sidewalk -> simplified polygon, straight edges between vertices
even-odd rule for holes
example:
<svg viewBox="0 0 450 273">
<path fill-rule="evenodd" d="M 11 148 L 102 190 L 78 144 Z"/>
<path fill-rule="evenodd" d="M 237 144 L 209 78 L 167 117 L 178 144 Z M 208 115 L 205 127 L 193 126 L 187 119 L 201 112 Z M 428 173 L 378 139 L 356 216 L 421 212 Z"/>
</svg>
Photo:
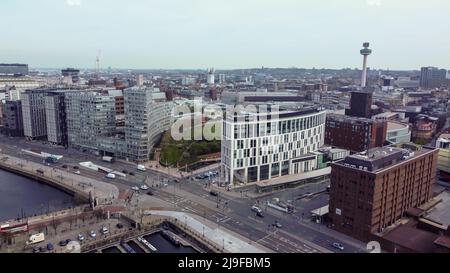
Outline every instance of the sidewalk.
<svg viewBox="0 0 450 273">
<path fill-rule="evenodd" d="M 366 245 L 362 242 L 348 236 L 344 234 L 327 227 L 323 225 L 308 221 L 299 221 L 298 224 L 303 226 L 309 228 L 313 229 L 321 233 L 329 236 L 333 238 L 336 238 L 343 242 L 356 248 L 364 252 L 368 252 L 366 250 Z"/>
<path fill-rule="evenodd" d="M 156 161 L 150 161 L 150 162 L 143 164 L 146 168 L 150 170 L 179 178 L 181 178 L 185 177 L 189 175 L 189 173 L 180 171 L 176 168 L 173 168 L 165 167 L 161 165 Z"/>
<path fill-rule="evenodd" d="M 41 177 L 63 188 L 76 192 L 80 192 L 87 195 L 91 192 L 100 199 L 106 201 L 116 199 L 119 195 L 119 191 L 117 187 L 111 184 L 96 180 L 86 177 L 57 169 L 52 167 L 22 159 L 6 154 L 0 153 L 0 155 L 3 159 L 1 163 L 9 168 L 18 170 L 31 175 L 36 175 L 40 174 Z"/>
</svg>

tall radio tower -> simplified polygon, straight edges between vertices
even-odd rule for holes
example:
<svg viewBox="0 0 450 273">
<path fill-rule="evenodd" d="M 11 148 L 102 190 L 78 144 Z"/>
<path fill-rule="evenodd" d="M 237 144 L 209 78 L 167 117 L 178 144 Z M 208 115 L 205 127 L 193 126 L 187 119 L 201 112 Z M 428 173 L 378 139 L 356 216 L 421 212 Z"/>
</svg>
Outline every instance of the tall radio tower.
<svg viewBox="0 0 450 273">
<path fill-rule="evenodd" d="M 363 45 L 364 48 L 360 50 L 361 55 L 363 55 L 363 68 L 362 73 L 361 86 L 362 88 L 366 87 L 367 79 L 367 61 L 368 57 L 372 52 L 371 48 L 370 50 L 369 48 L 370 44 L 367 42 L 366 41 Z"/>
</svg>

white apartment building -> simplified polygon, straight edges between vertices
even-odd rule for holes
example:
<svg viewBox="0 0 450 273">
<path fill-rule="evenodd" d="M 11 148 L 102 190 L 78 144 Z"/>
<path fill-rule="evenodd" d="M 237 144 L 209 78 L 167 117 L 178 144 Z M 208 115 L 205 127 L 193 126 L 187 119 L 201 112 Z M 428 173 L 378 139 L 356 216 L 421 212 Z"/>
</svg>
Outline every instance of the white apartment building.
<svg viewBox="0 0 450 273">
<path fill-rule="evenodd" d="M 235 115 L 227 111 L 227 116 L 223 123 L 222 138 L 221 180 L 231 186 L 273 179 L 278 177 L 303 173 L 317 169 L 317 154 L 312 153 L 324 145 L 326 112 L 312 108 L 307 109 L 273 111 L 269 113 L 241 112 Z"/>
<path fill-rule="evenodd" d="M 172 120 L 172 116 L 173 102 L 166 102 L 166 95 L 157 88 L 141 87 L 133 87 L 124 90 L 125 129 L 126 155 L 128 160 L 140 162 L 145 162 L 149 160 L 151 151 L 163 132 L 169 130 Z"/>
</svg>

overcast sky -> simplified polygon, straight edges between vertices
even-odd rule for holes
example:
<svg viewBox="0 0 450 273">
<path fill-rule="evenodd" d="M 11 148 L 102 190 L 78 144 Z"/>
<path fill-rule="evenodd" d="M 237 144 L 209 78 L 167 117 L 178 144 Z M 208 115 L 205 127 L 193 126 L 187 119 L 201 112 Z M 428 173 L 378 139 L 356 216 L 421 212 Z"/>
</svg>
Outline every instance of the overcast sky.
<svg viewBox="0 0 450 273">
<path fill-rule="evenodd" d="M 359 52 L 363 42 L 369 41 L 374 52 L 369 58 L 369 66 L 376 68 L 413 69 L 431 65 L 450 69 L 450 1 L 444 0 L 126 0 L 0 0 L 0 62 L 16 62 L 27 63 L 34 67 L 66 67 L 89 68 L 94 67 L 96 56 L 101 49 L 101 68 L 202 68 L 213 67 L 220 69 L 260 67 L 284 67 L 327 68 L 360 67 L 362 62 Z"/>
</svg>

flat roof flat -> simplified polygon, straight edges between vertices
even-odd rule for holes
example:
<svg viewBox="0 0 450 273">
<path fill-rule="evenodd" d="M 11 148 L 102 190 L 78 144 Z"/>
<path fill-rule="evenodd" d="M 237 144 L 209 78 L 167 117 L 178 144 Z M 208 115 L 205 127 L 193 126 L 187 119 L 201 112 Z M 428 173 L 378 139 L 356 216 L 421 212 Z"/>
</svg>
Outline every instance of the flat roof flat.
<svg viewBox="0 0 450 273">
<path fill-rule="evenodd" d="M 435 199 L 441 200 L 437 205 L 430 209 L 424 217 L 426 219 L 428 219 L 438 223 L 440 223 L 444 226 L 448 228 L 450 225 L 450 192 L 447 191 L 443 191 L 442 193 L 435 197 Z"/>
<path fill-rule="evenodd" d="M 286 184 L 299 181 L 316 177 L 318 177 L 331 174 L 331 167 L 327 167 L 325 168 L 308 172 L 294 175 L 288 175 L 268 180 L 265 180 L 257 182 L 256 183 L 257 186 L 263 188 L 269 186 L 274 186 Z"/>
<path fill-rule="evenodd" d="M 388 121 L 387 124 L 387 129 L 388 131 L 393 130 L 398 130 L 403 129 L 408 127 L 408 125 L 397 122 Z"/>
<path fill-rule="evenodd" d="M 348 156 L 344 159 L 335 163 L 344 166 L 371 172 L 377 172 L 387 168 L 391 167 L 400 163 L 422 155 L 426 153 L 437 149 L 434 148 L 426 147 L 416 150 L 412 150 L 408 148 L 400 148 L 393 146 L 386 146 L 384 147 L 380 147 L 368 150 L 368 153 L 363 154 L 361 153 Z"/>
<path fill-rule="evenodd" d="M 411 249 L 417 252 L 424 253 L 431 253 L 435 248 L 434 241 L 440 236 L 428 231 L 418 229 L 412 226 L 404 225 L 400 225 L 394 229 L 383 236 L 383 238 L 393 242 L 398 245 Z"/>
</svg>

